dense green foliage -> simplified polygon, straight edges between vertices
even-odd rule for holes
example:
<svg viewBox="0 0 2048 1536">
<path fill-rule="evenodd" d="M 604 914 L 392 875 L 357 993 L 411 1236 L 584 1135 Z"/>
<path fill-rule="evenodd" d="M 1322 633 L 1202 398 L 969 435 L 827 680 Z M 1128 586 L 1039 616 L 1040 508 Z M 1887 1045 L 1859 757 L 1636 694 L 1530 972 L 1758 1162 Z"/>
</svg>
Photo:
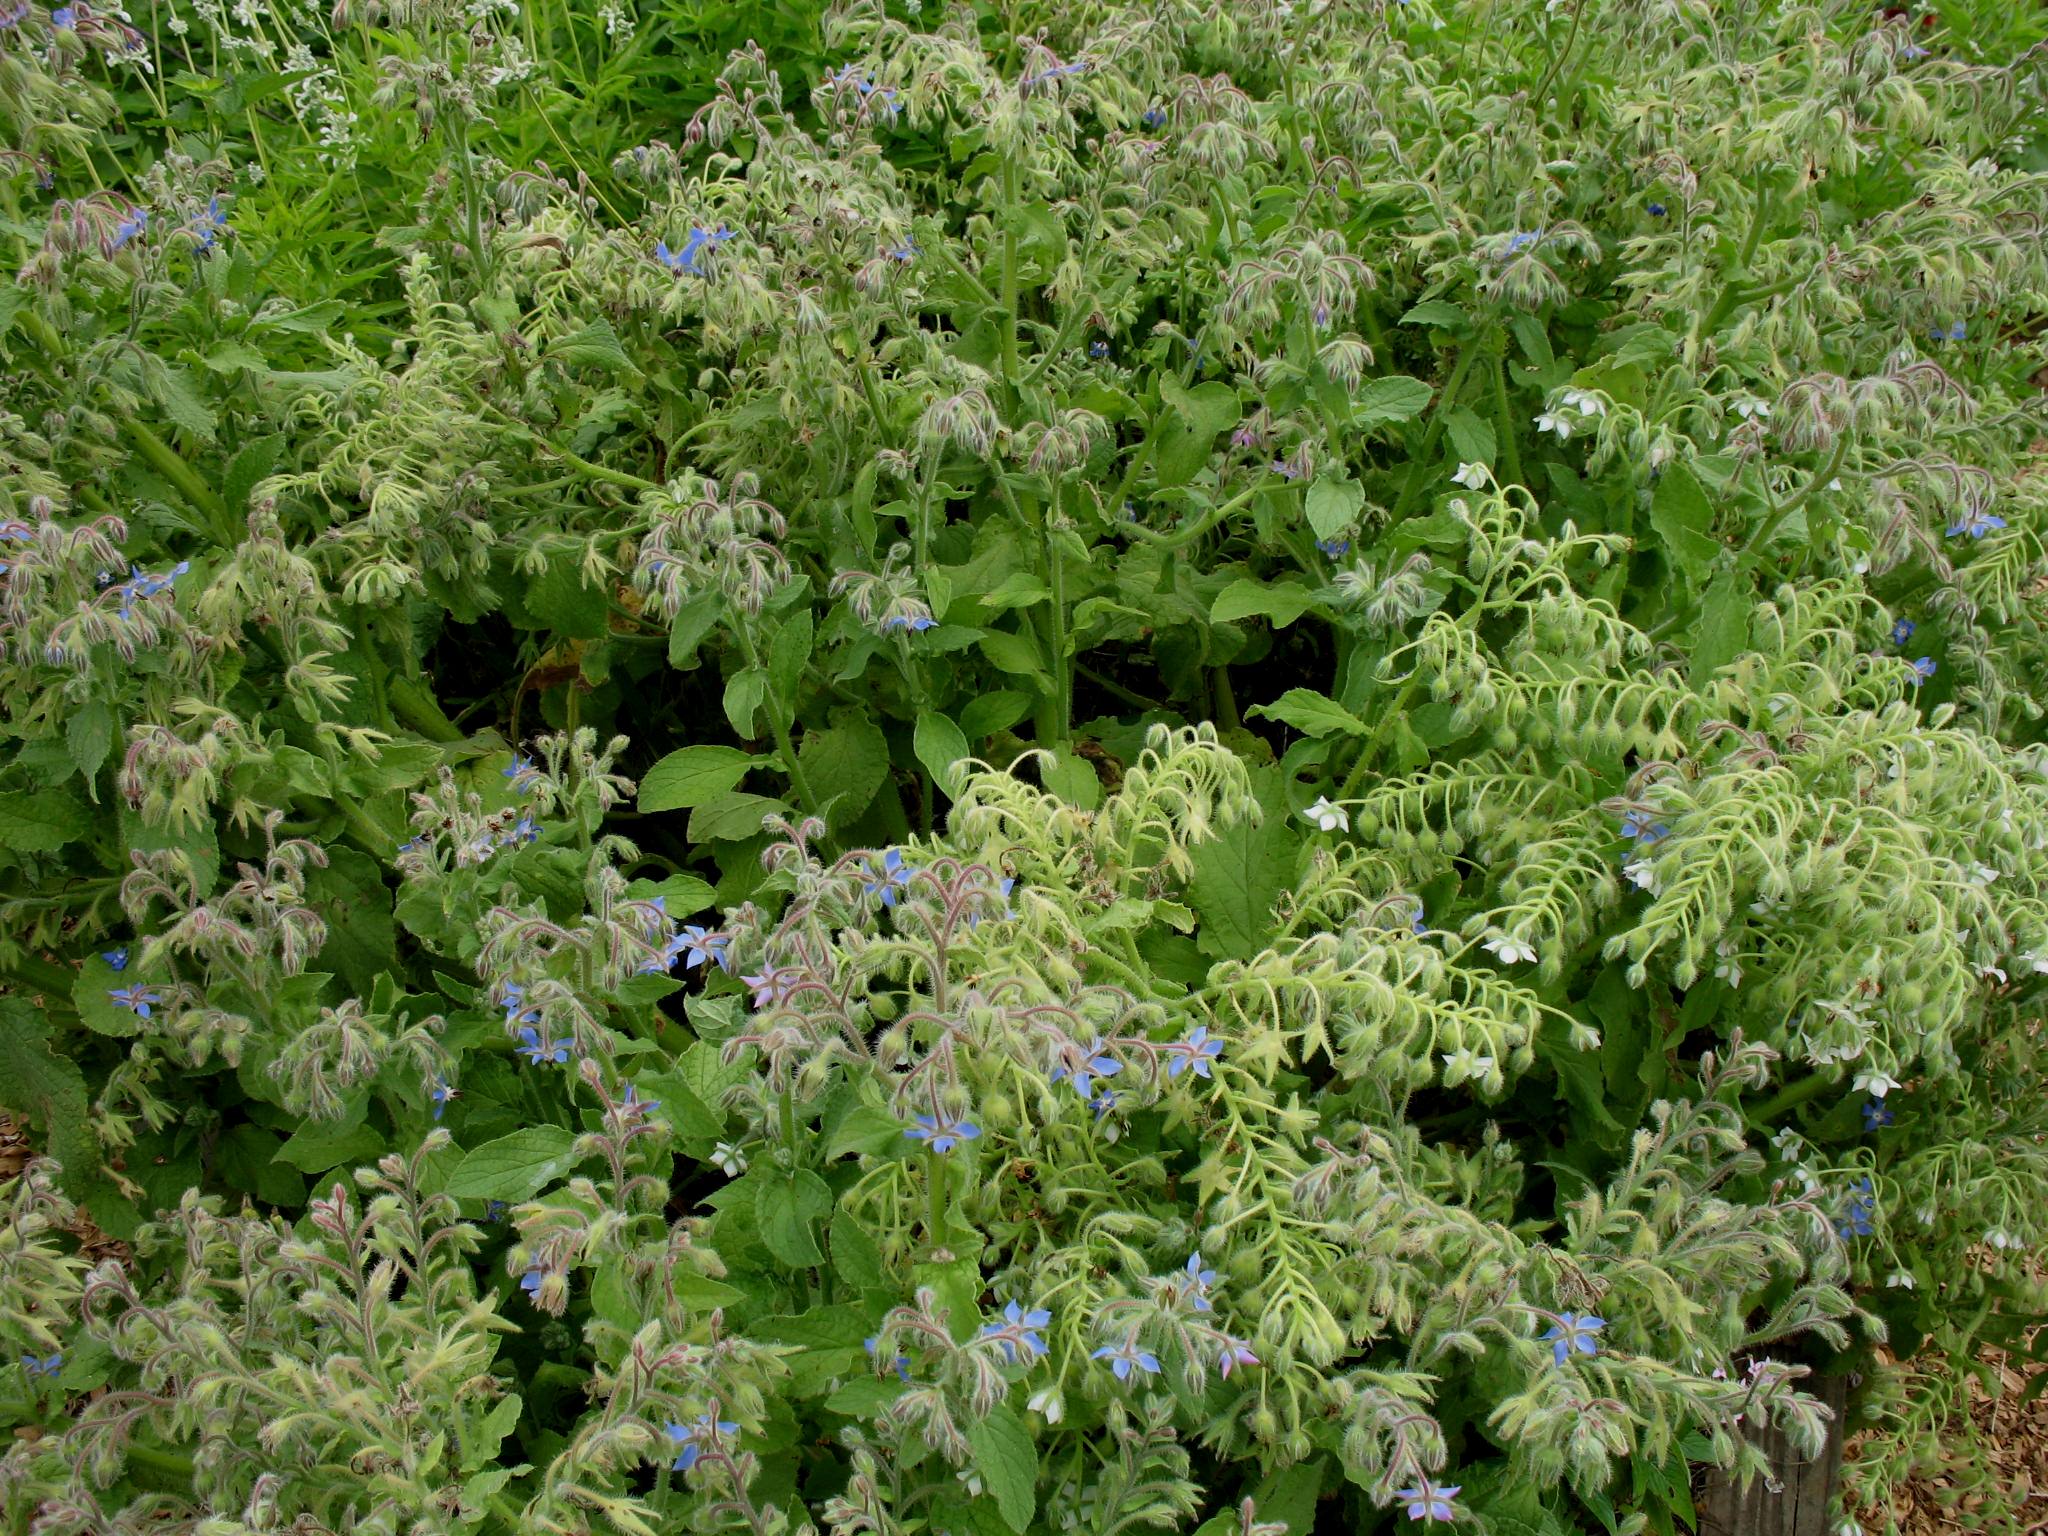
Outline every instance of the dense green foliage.
<svg viewBox="0 0 2048 1536">
<path fill-rule="evenodd" d="M 2048 1064 L 2036 1024 L 2048 962 L 2048 497 L 2038 376 L 2048 292 L 2047 20 L 2003 7 L 1208 0 L 549 5 L 178 0 L 128 15 L 0 2 L 0 584 L 0 1098 L 46 1154 L 0 1192 L 0 1528 L 39 1536 L 245 1533 L 1346 1532 L 1435 1523 L 1511 1535 L 1689 1529 L 1702 1470 L 1766 1471 L 1745 1427 L 1825 1435 L 1813 1372 L 1855 1374 L 1849 1520 L 1883 1529 L 1898 1479 L 1939 1457 L 1984 1522 L 2020 1520 L 1952 1411 L 1977 1348 L 2040 1320 L 2024 1261 L 2048 1235 Z M 89 1263 L 81 1215 L 133 1253 Z"/>
</svg>

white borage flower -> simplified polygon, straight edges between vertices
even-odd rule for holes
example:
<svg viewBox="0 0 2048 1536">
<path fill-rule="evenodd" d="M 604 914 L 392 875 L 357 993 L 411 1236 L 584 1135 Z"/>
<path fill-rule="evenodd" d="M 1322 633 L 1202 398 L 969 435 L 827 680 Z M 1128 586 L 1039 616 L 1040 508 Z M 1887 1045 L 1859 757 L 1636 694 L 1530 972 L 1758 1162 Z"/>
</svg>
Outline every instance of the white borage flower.
<svg viewBox="0 0 2048 1536">
<path fill-rule="evenodd" d="M 1301 813 L 1306 820 L 1323 832 L 1349 831 L 1348 812 L 1329 801 L 1327 797 L 1320 797 Z"/>
<path fill-rule="evenodd" d="M 1971 872 L 1971 878 L 1973 882 L 1982 885 L 1988 885 L 2000 877 L 2000 872 L 1996 869 L 1980 862 L 1972 863 Z"/>
<path fill-rule="evenodd" d="M 1561 442 L 1568 440 L 1572 434 L 1573 428 L 1571 423 L 1568 419 L 1550 412 L 1543 412 L 1534 417 L 1534 424 L 1538 432 L 1547 432 L 1555 434 Z"/>
<path fill-rule="evenodd" d="M 1732 989 L 1739 989 L 1744 973 L 1737 950 L 1732 943 L 1723 940 L 1716 948 L 1718 958 L 1713 974 L 1726 982 Z"/>
<path fill-rule="evenodd" d="M 1769 419 L 1772 413 L 1770 405 L 1754 396 L 1741 396 L 1731 402 L 1731 408 L 1746 421 L 1758 419 Z"/>
<path fill-rule="evenodd" d="M 1468 1047 L 1461 1047 L 1455 1051 L 1443 1053 L 1444 1068 L 1443 1085 L 1450 1088 L 1468 1080 L 1477 1079 L 1485 1083 L 1490 1082 L 1495 1075 L 1495 1061 L 1493 1057 L 1476 1054 Z"/>
<path fill-rule="evenodd" d="M 1636 859 L 1623 864 L 1622 872 L 1640 889 L 1655 895 L 1657 888 L 1657 876 L 1650 862 L 1645 859 Z"/>
<path fill-rule="evenodd" d="M 1992 1228 L 1986 1234 L 1986 1242 L 1991 1246 L 2000 1250 L 2021 1248 L 2025 1245 L 2021 1238 L 2000 1228 Z"/>
<path fill-rule="evenodd" d="M 1064 1416 L 1064 1403 L 1062 1394 L 1057 1387 L 1046 1387 L 1033 1394 L 1027 1401 L 1027 1408 L 1042 1415 L 1049 1425 L 1059 1424 Z"/>
<path fill-rule="evenodd" d="M 1469 462 L 1461 461 L 1451 477 L 1454 482 L 1473 490 L 1483 489 L 1489 477 L 1488 466 L 1482 462 L 1474 461 Z"/>
<path fill-rule="evenodd" d="M 1869 1069 L 1855 1075 L 1852 1086 L 1856 1091 L 1864 1092 L 1877 1099 L 1884 1099 L 1890 1091 L 1901 1086 L 1899 1081 L 1876 1069 Z"/>
<path fill-rule="evenodd" d="M 2048 975 L 2048 955 L 2030 951 L 2021 953 L 2015 957 L 2015 964 L 2025 966 L 2037 975 Z"/>
<path fill-rule="evenodd" d="M 1587 416 L 1600 417 L 1606 415 L 1607 403 L 1601 395 L 1569 387 L 1561 393 L 1561 403 Z"/>
<path fill-rule="evenodd" d="M 1895 1270 L 1885 1276 L 1884 1284 L 1887 1288 L 1916 1290 L 1916 1279 L 1910 1272 L 1903 1270 Z"/>
<path fill-rule="evenodd" d="M 1794 1127 L 1784 1126 L 1771 1137 L 1771 1142 L 1781 1158 L 1787 1161 L 1795 1161 L 1804 1143 L 1804 1139 Z"/>
<path fill-rule="evenodd" d="M 714 1146 L 711 1156 L 712 1163 L 729 1177 L 737 1177 L 746 1172 L 748 1165 L 747 1159 L 733 1143 L 721 1141 Z"/>
<path fill-rule="evenodd" d="M 1978 967 L 1980 977 L 1986 979 L 1995 978 L 2001 985 L 2007 984 L 2009 979 L 2007 973 L 2003 968 L 1994 965 L 1984 964 Z"/>
<path fill-rule="evenodd" d="M 1535 948 L 1516 937 L 1507 935 L 1498 935 L 1485 941 L 1481 947 L 1493 954 L 1504 963 L 1535 962 L 1538 957 Z"/>
</svg>

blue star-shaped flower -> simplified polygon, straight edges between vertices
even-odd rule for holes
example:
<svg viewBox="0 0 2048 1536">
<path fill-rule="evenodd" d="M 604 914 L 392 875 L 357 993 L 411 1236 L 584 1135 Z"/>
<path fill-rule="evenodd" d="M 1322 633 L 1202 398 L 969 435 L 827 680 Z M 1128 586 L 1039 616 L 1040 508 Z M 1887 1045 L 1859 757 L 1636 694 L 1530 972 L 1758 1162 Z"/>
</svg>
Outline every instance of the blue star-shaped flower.
<svg viewBox="0 0 2048 1536">
<path fill-rule="evenodd" d="M 1212 1063 L 1221 1058 L 1223 1041 L 1211 1037 L 1207 1025 L 1199 1025 L 1179 1041 L 1164 1047 L 1168 1079 L 1177 1078 L 1182 1072 L 1191 1070 L 1197 1077 L 1212 1078 Z"/>
<path fill-rule="evenodd" d="M 1562 1366 L 1572 1354 L 1597 1355 L 1598 1343 L 1594 1336 L 1605 1326 L 1605 1320 L 1589 1314 L 1583 1315 L 1566 1312 L 1558 1315 L 1557 1321 L 1543 1336 L 1544 1341 L 1552 1343 L 1554 1363 Z"/>
<path fill-rule="evenodd" d="M 885 907 L 893 907 L 900 894 L 907 890 L 910 881 L 919 871 L 904 863 L 900 850 L 891 847 L 883 855 L 878 866 L 871 866 L 871 877 L 863 882 L 866 893 L 871 896 L 878 896 Z"/>
<path fill-rule="evenodd" d="M 962 1142 L 977 1139 L 981 1134 L 980 1128 L 965 1119 L 953 1120 L 931 1115 L 917 1115 L 917 1125 L 906 1129 L 904 1135 L 922 1141 L 933 1151 L 940 1154 L 949 1153 Z"/>
<path fill-rule="evenodd" d="M 569 1045 L 565 1042 L 542 1040 L 535 1027 L 528 1025 L 519 1029 L 518 1037 L 521 1042 L 517 1050 L 535 1064 L 550 1062 L 560 1065 L 566 1063 L 569 1055 Z"/>
<path fill-rule="evenodd" d="M 672 1465 L 676 1471 L 688 1471 L 694 1466 L 705 1448 L 713 1444 L 718 1437 L 736 1434 L 741 1427 L 734 1421 L 715 1420 L 707 1413 L 690 1426 L 673 1423 L 665 1425 L 666 1436 L 680 1449 Z"/>
<path fill-rule="evenodd" d="M 153 1015 L 153 1008 L 162 1004 L 162 995 L 155 989 L 141 985 L 125 988 L 109 989 L 109 998 L 118 1007 L 126 1009 L 142 1019 L 150 1019 Z"/>
<path fill-rule="evenodd" d="M 1091 1358 L 1108 1361 L 1113 1372 L 1119 1381 L 1129 1381 L 1134 1370 L 1142 1374 L 1157 1375 L 1162 1369 L 1156 1355 L 1140 1347 L 1135 1335 L 1116 1346 L 1104 1346 L 1092 1352 Z"/>
</svg>

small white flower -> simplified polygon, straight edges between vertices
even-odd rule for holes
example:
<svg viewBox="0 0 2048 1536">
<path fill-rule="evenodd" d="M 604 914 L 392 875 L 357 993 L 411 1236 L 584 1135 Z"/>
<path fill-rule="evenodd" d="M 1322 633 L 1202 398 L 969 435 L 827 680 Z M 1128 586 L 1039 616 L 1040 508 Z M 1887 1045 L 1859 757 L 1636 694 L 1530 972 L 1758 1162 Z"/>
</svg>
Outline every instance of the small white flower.
<svg viewBox="0 0 2048 1536">
<path fill-rule="evenodd" d="M 1555 434 L 1561 442 L 1569 439 L 1572 433 L 1572 424 L 1564 418 L 1549 412 L 1538 414 L 1534 419 L 1534 425 L 1539 432 L 1550 432 Z"/>
<path fill-rule="evenodd" d="M 956 1472 L 956 1477 L 965 1487 L 971 1497 L 979 1497 L 983 1491 L 983 1481 L 979 1474 L 968 1468 L 963 1468 Z"/>
<path fill-rule="evenodd" d="M 1624 864 L 1622 872 L 1640 889 L 1654 894 L 1657 888 L 1657 879 L 1654 869 L 1647 860 L 1637 859 Z"/>
<path fill-rule="evenodd" d="M 1999 983 L 2005 984 L 2009 981 L 2006 971 L 1999 967 L 1991 965 L 1980 965 L 1979 970 L 1980 976 L 1986 978 L 1995 977 Z"/>
<path fill-rule="evenodd" d="M 1843 488 L 1842 480 L 1838 477 L 1831 479 L 1826 488 L 1832 492 L 1841 492 Z M 1867 559 L 1863 564 L 1862 568 L 1867 569 Z"/>
<path fill-rule="evenodd" d="M 1348 813 L 1340 807 L 1333 804 L 1324 796 L 1302 811 L 1304 818 L 1324 832 L 1341 830 L 1349 831 Z"/>
<path fill-rule="evenodd" d="M 1537 953 L 1533 947 L 1513 937 L 1502 935 L 1485 941 L 1481 948 L 1496 955 L 1503 963 L 1534 962 L 1537 958 Z"/>
<path fill-rule="evenodd" d="M 1986 1233 L 1986 1240 L 1992 1247 L 2000 1249 L 2016 1248 L 2022 1246 L 2021 1239 L 2006 1232 L 2001 1228 L 1995 1228 Z"/>
<path fill-rule="evenodd" d="M 737 1147 L 728 1142 L 720 1141 L 715 1146 L 712 1153 L 712 1161 L 729 1177 L 736 1177 L 745 1172 L 748 1166 L 747 1160 Z"/>
<path fill-rule="evenodd" d="M 1772 1136 L 1771 1141 L 1781 1157 L 1788 1161 L 1794 1160 L 1803 1142 L 1801 1135 L 1793 1127 L 1785 1126 Z"/>
<path fill-rule="evenodd" d="M 1895 1270 L 1886 1276 L 1884 1283 L 1889 1288 L 1916 1289 L 1916 1282 L 1914 1276 L 1909 1272 L 1902 1270 Z"/>
<path fill-rule="evenodd" d="M 1883 1072 L 1873 1069 L 1858 1073 L 1852 1082 L 1855 1090 L 1869 1093 L 1872 1097 L 1883 1100 L 1890 1090 L 1900 1087 L 1900 1083 Z"/>
<path fill-rule="evenodd" d="M 1454 482 L 1473 490 L 1483 489 L 1488 477 L 1488 467 L 1482 462 L 1465 462 L 1461 461 L 1452 477 Z"/>
<path fill-rule="evenodd" d="M 1568 389 L 1562 392 L 1561 400 L 1563 404 L 1584 414 L 1597 417 L 1605 415 L 1607 407 L 1604 398 L 1598 395 L 1575 389 Z"/>
<path fill-rule="evenodd" d="M 2028 951 L 2016 957 L 2016 963 L 2026 964 L 2035 974 L 2048 975 L 2048 955 Z"/>
<path fill-rule="evenodd" d="M 1974 882 L 1983 885 L 1987 885 L 1999 878 L 1999 871 L 1980 862 L 1972 864 L 1971 877 Z"/>
<path fill-rule="evenodd" d="M 1041 1414 L 1049 1425 L 1060 1423 L 1064 1415 L 1063 1397 L 1057 1387 L 1046 1387 L 1031 1396 L 1027 1402 L 1027 1409 Z"/>
<path fill-rule="evenodd" d="M 1474 1078 L 1483 1079 L 1491 1077 L 1495 1066 L 1494 1057 L 1477 1055 L 1469 1047 L 1460 1047 L 1457 1051 L 1442 1054 L 1445 1067 L 1445 1085 L 1450 1086 Z"/>
<path fill-rule="evenodd" d="M 1723 940 L 1717 947 L 1718 960 L 1714 972 L 1715 976 L 1726 981 L 1730 987 L 1739 989 L 1744 973 L 1738 956 L 1733 944 Z"/>
<path fill-rule="evenodd" d="M 1766 403 L 1753 397 L 1744 396 L 1732 402 L 1732 409 L 1745 420 L 1768 419 L 1771 415 L 1771 407 Z"/>
</svg>

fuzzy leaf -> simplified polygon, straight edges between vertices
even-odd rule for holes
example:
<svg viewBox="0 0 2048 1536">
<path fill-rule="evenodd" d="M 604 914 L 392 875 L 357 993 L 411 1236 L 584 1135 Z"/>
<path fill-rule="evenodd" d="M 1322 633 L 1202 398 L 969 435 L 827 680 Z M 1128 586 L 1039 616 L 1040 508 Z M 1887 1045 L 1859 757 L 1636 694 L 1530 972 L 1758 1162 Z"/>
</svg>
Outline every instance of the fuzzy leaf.
<svg viewBox="0 0 2048 1536">
<path fill-rule="evenodd" d="M 865 811 L 889 775 L 889 752 L 886 738 L 873 722 L 863 719 L 851 724 L 808 733 L 798 753 L 798 760 L 829 824 L 836 828 L 851 824 Z"/>
<path fill-rule="evenodd" d="M 1364 489 L 1353 480 L 1326 475 L 1316 480 L 1307 493 L 1305 511 L 1311 528 L 1319 539 L 1332 539 L 1353 525 L 1364 500 Z"/>
<path fill-rule="evenodd" d="M 56 791 L 0 792 L 0 849 L 34 853 L 51 852 L 86 835 L 91 823 L 82 806 L 68 795 Z"/>
<path fill-rule="evenodd" d="M 1308 689 L 1294 687 L 1273 703 L 1252 708 L 1247 714 L 1275 719 L 1308 736 L 1319 738 L 1335 734 L 1365 734 L 1366 726 L 1355 715 L 1324 695 Z"/>
<path fill-rule="evenodd" d="M 1355 397 L 1353 408 L 1353 426 L 1362 431 L 1381 424 L 1405 421 L 1418 417 L 1428 405 L 1433 393 L 1431 386 L 1421 380 L 1405 375 L 1396 375 L 1368 380 Z"/>
<path fill-rule="evenodd" d="M 536 1126 L 522 1129 L 468 1151 L 452 1176 L 444 1192 L 458 1198 L 492 1198 L 513 1202 L 528 1200 L 546 1186 L 560 1179 L 574 1164 L 575 1133 L 557 1126 Z"/>
<path fill-rule="evenodd" d="M 998 1403 L 988 1417 L 968 1429 L 968 1438 L 974 1452 L 974 1467 L 1011 1530 L 1020 1534 L 1028 1528 L 1036 1509 L 1036 1484 L 1039 1468 L 1037 1451 L 1022 1420 L 1004 1404 Z"/>
<path fill-rule="evenodd" d="M 1276 628 L 1285 628 L 1314 606 L 1314 595 L 1309 589 L 1292 582 L 1261 583 L 1241 577 L 1217 596 L 1210 613 L 1211 622 L 1221 624 L 1255 616 L 1269 618 Z"/>
<path fill-rule="evenodd" d="M 663 757 L 641 778 L 637 807 L 644 813 L 693 808 L 731 790 L 759 760 L 728 745 L 703 745 L 682 748 Z"/>
<path fill-rule="evenodd" d="M 914 730 L 914 751 L 935 784 L 950 797 L 956 794 L 962 773 L 961 765 L 971 754 L 966 735 L 950 717 L 936 711 L 926 710 L 919 713 Z"/>
<path fill-rule="evenodd" d="M 756 1188 L 755 1218 L 763 1243 L 779 1261 L 797 1267 L 812 1267 L 824 1261 L 812 1231 L 812 1223 L 828 1215 L 832 1205 L 831 1192 L 818 1175 L 806 1169 L 787 1174 L 764 1170 Z"/>
</svg>

